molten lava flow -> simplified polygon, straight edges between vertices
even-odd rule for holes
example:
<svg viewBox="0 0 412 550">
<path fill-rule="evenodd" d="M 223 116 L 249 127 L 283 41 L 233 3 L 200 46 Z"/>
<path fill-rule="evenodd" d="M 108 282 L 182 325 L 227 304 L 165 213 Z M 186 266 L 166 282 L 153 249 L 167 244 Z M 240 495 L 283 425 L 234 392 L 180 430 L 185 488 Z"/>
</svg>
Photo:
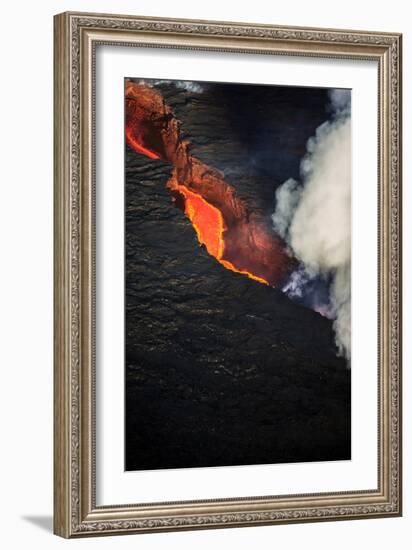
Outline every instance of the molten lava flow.
<svg viewBox="0 0 412 550">
<path fill-rule="evenodd" d="M 126 138 L 129 145 L 132 148 L 136 151 L 152 159 L 159 159 L 162 157 L 156 153 L 147 148 L 141 143 L 141 139 L 138 140 L 133 134 L 130 128 L 126 128 Z"/>
<path fill-rule="evenodd" d="M 264 279 L 253 274 L 245 270 L 240 269 L 236 269 L 236 268 L 231 262 L 224 260 L 219 260 L 226 268 L 230 270 L 238 273 L 247 275 L 250 278 L 263 284 L 269 285 L 269 282 Z"/>
<path fill-rule="evenodd" d="M 296 263 L 288 254 L 282 242 L 273 232 L 268 221 L 248 207 L 247 203 L 238 197 L 234 187 L 227 182 L 219 171 L 207 165 L 191 154 L 191 142 L 182 139 L 180 132 L 180 124 L 157 90 L 148 86 L 128 81 L 126 85 L 126 137 L 128 145 L 137 152 L 150 158 L 162 160 L 169 163 L 174 167 L 167 186 L 172 193 L 177 193 L 183 200 L 185 214 L 190 220 L 196 232 L 199 242 L 205 246 L 209 254 L 214 257 L 227 269 L 247 276 L 260 283 L 273 286 L 280 285 Z"/>
<path fill-rule="evenodd" d="M 185 213 L 192 223 L 200 243 L 204 244 L 209 254 L 218 259 L 221 259 L 223 248 L 223 237 L 224 225 L 222 216 L 219 210 L 210 204 L 203 198 L 199 195 L 189 190 L 185 187 L 180 185 L 176 190 L 184 197 Z"/>
<path fill-rule="evenodd" d="M 269 285 L 268 281 L 251 273 L 246 270 L 236 268 L 230 261 L 223 259 L 224 249 L 224 236 L 225 226 L 221 212 L 199 195 L 189 190 L 185 186 L 179 185 L 175 188 L 184 198 L 185 213 L 192 223 L 197 235 L 199 242 L 205 246 L 209 254 L 217 259 L 224 267 L 235 272 L 246 275 L 250 278 L 264 284 Z"/>
</svg>

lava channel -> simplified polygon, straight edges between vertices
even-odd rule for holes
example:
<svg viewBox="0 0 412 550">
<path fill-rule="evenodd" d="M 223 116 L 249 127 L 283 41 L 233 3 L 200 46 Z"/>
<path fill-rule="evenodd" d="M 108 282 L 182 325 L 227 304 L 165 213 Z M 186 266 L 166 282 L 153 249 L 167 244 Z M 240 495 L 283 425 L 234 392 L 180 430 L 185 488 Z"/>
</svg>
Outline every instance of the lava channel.
<svg viewBox="0 0 412 550">
<path fill-rule="evenodd" d="M 135 151 L 153 160 L 159 159 L 170 163 L 174 168 L 167 186 L 174 195 L 179 194 L 183 201 L 185 214 L 191 222 L 196 233 L 199 243 L 205 246 L 208 253 L 215 258 L 227 269 L 245 275 L 262 284 L 277 286 L 285 279 L 295 264 L 295 260 L 288 255 L 282 242 L 272 230 L 267 222 L 251 211 L 248 207 L 236 194 L 234 187 L 225 181 L 221 173 L 190 154 L 190 142 L 181 139 L 179 128 L 180 124 L 164 101 L 160 93 L 151 87 L 129 81 L 126 84 L 126 139 L 129 146 Z"/>
</svg>

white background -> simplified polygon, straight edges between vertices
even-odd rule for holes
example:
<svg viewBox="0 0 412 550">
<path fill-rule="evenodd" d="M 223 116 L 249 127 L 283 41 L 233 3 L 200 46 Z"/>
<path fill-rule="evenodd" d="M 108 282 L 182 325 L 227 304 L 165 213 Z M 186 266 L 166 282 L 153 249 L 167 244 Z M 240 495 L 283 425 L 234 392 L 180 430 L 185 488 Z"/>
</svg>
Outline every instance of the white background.
<svg viewBox="0 0 412 550">
<path fill-rule="evenodd" d="M 412 477 L 410 473 L 412 454 L 411 422 L 412 400 L 407 397 L 404 409 L 405 483 L 404 518 L 193 532 L 65 541 L 51 535 L 52 494 L 52 15 L 60 11 L 75 10 L 228 20 L 294 25 L 397 31 L 404 32 L 404 121 L 412 120 L 411 103 L 412 92 L 410 68 L 411 46 L 411 18 L 404 0 L 365 2 L 348 0 L 343 4 L 313 0 L 309 2 L 271 2 L 259 0 L 249 3 L 209 1 L 203 3 L 178 1 L 110 1 L 67 2 L 43 0 L 39 3 L 12 3 L 2 6 L 2 75 L 0 108 L 1 136 L 1 185 L 0 214 L 2 254 L 1 285 L 1 354 L 2 380 L 0 385 L 1 429 L 1 463 L 0 472 L 2 544 L 3 548 L 58 548 L 64 545 L 99 548 L 115 545 L 119 548 L 159 549 L 165 545 L 179 550 L 216 547 L 265 548 L 277 547 L 317 549 L 360 548 L 367 545 L 376 549 L 409 548 L 412 525 Z M 411 217 L 412 198 L 408 185 L 411 168 L 411 130 L 405 123 L 404 152 L 405 281 L 411 278 L 411 243 L 408 237 Z M 412 329 L 410 308 L 412 301 L 410 287 L 405 283 L 404 296 L 404 395 L 412 394 L 412 380 L 408 367 L 412 349 L 408 333 Z"/>
<path fill-rule="evenodd" d="M 244 56 L 205 52 L 185 52 L 160 49 L 123 48 L 118 47 L 99 47 L 96 60 L 97 158 L 97 306 L 97 471 L 97 504 L 132 504 L 136 502 L 148 502 L 264 495 L 278 495 L 376 489 L 377 485 L 377 227 L 377 63 L 329 60 L 265 55 Z M 352 335 L 351 350 L 352 378 L 352 455 L 348 461 L 233 467 L 178 469 L 159 471 L 124 472 L 124 380 L 120 372 L 124 363 L 124 198 L 122 193 L 124 172 L 124 119 L 123 114 L 124 74 L 150 78 L 238 81 L 344 88 L 351 88 L 352 130 L 353 135 L 352 234 L 356 236 L 352 244 Z"/>
</svg>

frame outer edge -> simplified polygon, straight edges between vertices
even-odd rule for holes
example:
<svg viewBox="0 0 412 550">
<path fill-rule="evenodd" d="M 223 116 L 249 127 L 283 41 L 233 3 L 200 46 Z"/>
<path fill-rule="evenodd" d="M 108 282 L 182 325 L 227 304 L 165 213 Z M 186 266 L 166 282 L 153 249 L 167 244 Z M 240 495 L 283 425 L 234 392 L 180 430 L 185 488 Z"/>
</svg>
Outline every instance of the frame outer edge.
<svg viewBox="0 0 412 550">
<path fill-rule="evenodd" d="M 399 342 L 399 397 L 399 458 L 399 515 L 403 517 L 403 354 L 403 302 L 402 298 L 403 294 L 403 34 L 398 35 L 399 54 L 398 77 L 399 86 L 397 102 L 399 106 L 398 117 L 399 139 L 399 171 L 398 175 L 399 187 L 399 265 L 399 313 L 400 323 L 398 336 Z"/>
<path fill-rule="evenodd" d="M 397 160 L 396 170 L 394 177 L 397 184 L 397 212 L 395 232 L 397 263 L 397 278 L 393 287 L 397 289 L 394 310 L 398 320 L 396 336 L 397 342 L 397 354 L 395 359 L 397 367 L 397 409 L 395 413 L 395 427 L 397 435 L 397 464 L 398 516 L 403 517 L 403 354 L 403 304 L 402 300 L 403 292 L 403 180 L 403 67 L 403 35 L 399 33 L 396 37 L 397 57 L 397 66 L 395 74 L 393 75 L 394 81 L 397 85 L 396 94 L 393 99 L 396 115 L 396 119 L 392 121 L 396 126 L 396 140 L 393 144 L 394 148 L 393 155 Z"/>
<path fill-rule="evenodd" d="M 397 33 L 377 33 L 322 29 L 302 29 L 263 25 L 106 15 L 67 12 L 54 17 L 54 105 L 55 115 L 54 138 L 54 219 L 55 229 L 54 254 L 55 331 L 54 366 L 54 533 L 65 538 L 104 535 L 263 525 L 267 524 L 398 516 L 401 512 L 401 437 L 400 433 L 401 381 L 401 217 L 401 35 Z M 87 194 L 83 188 L 89 181 L 89 169 L 83 170 L 89 148 L 83 117 L 85 85 L 88 75 L 81 63 L 81 31 L 85 28 L 92 29 L 97 26 L 100 31 L 143 32 L 146 37 L 167 35 L 167 45 L 171 36 L 230 38 L 237 41 L 246 39 L 245 53 L 251 51 L 255 40 L 263 39 L 286 44 L 302 44 L 305 51 L 293 50 L 303 55 L 313 55 L 320 43 L 330 43 L 330 51 L 321 51 L 330 58 L 343 51 L 350 53 L 352 44 L 362 48 L 361 58 L 371 55 L 385 59 L 385 91 L 383 95 L 385 151 L 382 182 L 388 193 L 384 218 L 387 260 L 394 262 L 385 278 L 389 297 L 385 313 L 388 338 L 385 346 L 389 378 L 385 378 L 386 425 L 385 429 L 386 449 L 382 457 L 386 467 L 384 501 L 361 502 L 359 498 L 345 503 L 319 507 L 313 504 L 309 508 L 261 511 L 259 506 L 245 512 L 228 510 L 199 515 L 195 510 L 176 515 L 157 514 L 144 518 L 134 516 L 135 507 L 109 508 L 109 517 L 97 517 L 94 502 L 88 499 L 93 483 L 90 473 L 89 406 L 84 406 L 90 396 L 82 385 L 89 381 L 85 373 L 89 366 L 83 333 L 89 317 L 82 314 L 89 297 L 81 288 L 87 282 L 89 273 L 84 264 L 90 256 L 81 248 L 88 244 L 88 232 L 82 225 L 87 219 Z M 356 50 L 351 55 L 358 57 Z"/>
<path fill-rule="evenodd" d="M 53 448 L 54 456 L 53 533 L 67 539 L 71 534 L 71 476 L 70 460 L 71 432 L 70 409 L 71 405 L 70 386 L 70 270 L 70 151 L 70 41 L 69 17 L 65 14 L 54 16 L 54 168 L 54 339 L 54 441 Z"/>
</svg>

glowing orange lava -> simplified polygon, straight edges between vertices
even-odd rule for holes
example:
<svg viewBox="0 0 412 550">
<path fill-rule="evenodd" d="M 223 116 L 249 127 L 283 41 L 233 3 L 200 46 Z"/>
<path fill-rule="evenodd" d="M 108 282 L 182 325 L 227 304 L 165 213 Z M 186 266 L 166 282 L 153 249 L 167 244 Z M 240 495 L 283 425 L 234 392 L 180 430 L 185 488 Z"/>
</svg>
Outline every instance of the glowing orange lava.
<svg viewBox="0 0 412 550">
<path fill-rule="evenodd" d="M 126 127 L 126 138 L 129 145 L 136 151 L 147 156 L 152 159 L 159 159 L 161 158 L 158 154 L 147 148 L 134 137 L 131 129 Z"/>
<path fill-rule="evenodd" d="M 272 230 L 269 222 L 260 213 L 252 211 L 245 200 L 238 196 L 233 186 L 225 180 L 222 173 L 204 163 L 191 153 L 191 142 L 182 138 L 180 131 L 180 124 L 160 93 L 152 87 L 128 80 L 125 91 L 126 103 L 126 137 L 128 145 L 137 152 L 151 159 L 158 159 L 171 165 L 172 169 L 170 178 L 166 185 L 171 192 L 178 195 L 184 206 L 184 212 L 191 222 L 200 243 L 205 246 L 207 252 L 227 269 L 244 275 L 257 282 L 274 287 L 279 286 L 294 266 L 295 260 L 290 257 L 282 242 Z"/>
<path fill-rule="evenodd" d="M 226 268 L 235 272 L 246 275 L 250 278 L 264 284 L 269 284 L 266 280 L 251 273 L 246 270 L 236 268 L 231 261 L 223 259 L 224 251 L 224 237 L 225 225 L 220 210 L 209 203 L 202 197 L 182 185 L 177 185 L 176 190 L 184 197 L 185 213 L 192 223 L 197 235 L 199 242 L 205 246 L 209 254 L 214 257 Z"/>
<path fill-rule="evenodd" d="M 191 191 L 184 186 L 178 184 L 177 189 L 184 198 L 185 209 L 185 213 L 192 223 L 200 243 L 204 244 L 209 254 L 218 259 L 221 258 L 223 250 L 223 237 L 224 225 L 222 216 L 219 210 L 209 203 L 201 196 Z"/>
<path fill-rule="evenodd" d="M 230 262 L 226 260 L 219 259 L 220 263 L 223 265 L 228 269 L 238 273 L 246 275 L 250 278 L 256 281 L 269 286 L 269 282 L 264 279 L 253 274 L 245 270 L 239 269 L 238 269 Z"/>
</svg>

